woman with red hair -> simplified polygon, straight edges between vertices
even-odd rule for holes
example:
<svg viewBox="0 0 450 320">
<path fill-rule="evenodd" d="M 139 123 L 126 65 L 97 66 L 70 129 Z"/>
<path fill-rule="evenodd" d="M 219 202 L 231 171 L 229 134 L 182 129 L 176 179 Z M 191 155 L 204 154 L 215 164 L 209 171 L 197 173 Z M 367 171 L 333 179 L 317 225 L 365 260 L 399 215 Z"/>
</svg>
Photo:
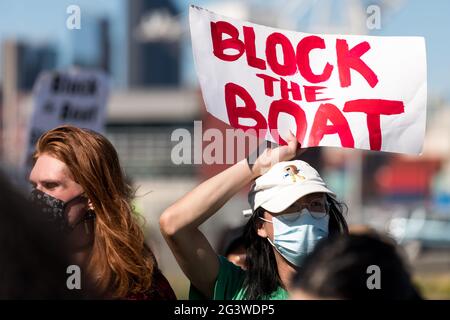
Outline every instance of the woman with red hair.
<svg viewBox="0 0 450 320">
<path fill-rule="evenodd" d="M 50 130 L 39 138 L 34 156 L 34 165 L 29 178 L 33 187 L 32 200 L 42 208 L 57 225 L 67 238 L 72 262 L 80 267 L 85 284 L 82 288 L 91 296 L 109 299 L 148 299 L 167 300 L 176 298 L 169 284 L 158 268 L 154 255 L 144 240 L 144 235 L 132 206 L 133 190 L 126 182 L 117 153 L 113 146 L 104 136 L 89 130 L 66 125 Z"/>
</svg>

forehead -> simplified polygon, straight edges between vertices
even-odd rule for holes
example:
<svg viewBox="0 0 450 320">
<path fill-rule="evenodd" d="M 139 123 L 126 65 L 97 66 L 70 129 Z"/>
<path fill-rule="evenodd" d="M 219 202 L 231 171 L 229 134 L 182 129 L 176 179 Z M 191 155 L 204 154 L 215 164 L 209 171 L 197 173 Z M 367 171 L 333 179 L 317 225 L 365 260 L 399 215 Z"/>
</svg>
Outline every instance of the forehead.
<svg viewBox="0 0 450 320">
<path fill-rule="evenodd" d="M 55 158 L 48 154 L 43 154 L 38 157 L 30 175 L 30 180 L 34 181 L 49 180 L 63 180 L 71 178 L 70 172 L 68 168 L 65 163 Z"/>
</svg>

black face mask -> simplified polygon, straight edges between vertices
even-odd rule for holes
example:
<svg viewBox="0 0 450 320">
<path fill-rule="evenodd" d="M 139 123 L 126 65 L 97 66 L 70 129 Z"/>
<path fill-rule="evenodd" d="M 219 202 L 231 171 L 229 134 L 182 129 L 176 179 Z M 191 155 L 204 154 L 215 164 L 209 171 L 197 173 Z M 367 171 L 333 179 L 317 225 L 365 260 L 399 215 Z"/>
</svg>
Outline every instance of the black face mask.
<svg viewBox="0 0 450 320">
<path fill-rule="evenodd" d="M 45 219 L 53 224 L 57 227 L 59 231 L 62 231 L 66 233 L 70 233 L 79 223 L 81 223 L 86 220 L 95 219 L 95 214 L 92 210 L 80 209 L 85 211 L 84 215 L 74 226 L 70 226 L 68 221 L 68 217 L 67 208 L 69 204 L 79 201 L 86 200 L 82 195 L 79 195 L 66 202 L 63 201 L 52 196 L 37 189 L 33 189 L 31 192 L 30 197 L 31 202 L 37 206 L 45 216 Z"/>
</svg>

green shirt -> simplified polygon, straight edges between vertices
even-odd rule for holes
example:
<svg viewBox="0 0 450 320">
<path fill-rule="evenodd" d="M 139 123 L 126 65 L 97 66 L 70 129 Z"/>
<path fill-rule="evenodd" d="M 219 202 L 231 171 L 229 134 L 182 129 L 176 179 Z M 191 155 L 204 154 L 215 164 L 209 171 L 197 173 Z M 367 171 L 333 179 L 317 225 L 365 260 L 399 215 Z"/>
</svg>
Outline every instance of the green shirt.
<svg viewBox="0 0 450 320">
<path fill-rule="evenodd" d="M 219 256 L 219 261 L 220 265 L 217 279 L 215 283 L 214 290 L 213 300 L 245 300 L 245 289 L 243 285 L 245 277 L 245 271 L 241 268 L 235 265 L 222 256 Z M 262 300 L 283 300 L 288 299 L 288 293 L 284 288 L 280 287 L 269 295 L 262 298 Z M 189 294 L 189 299 L 194 300 L 207 299 L 191 284 Z"/>
</svg>

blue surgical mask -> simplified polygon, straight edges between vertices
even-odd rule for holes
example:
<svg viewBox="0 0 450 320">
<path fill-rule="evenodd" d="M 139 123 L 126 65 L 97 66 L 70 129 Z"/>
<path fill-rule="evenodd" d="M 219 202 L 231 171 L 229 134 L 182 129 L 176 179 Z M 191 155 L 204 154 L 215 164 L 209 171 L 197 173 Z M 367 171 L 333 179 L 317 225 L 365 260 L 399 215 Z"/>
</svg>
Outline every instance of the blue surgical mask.
<svg viewBox="0 0 450 320">
<path fill-rule="evenodd" d="M 271 244 L 284 258 L 295 266 L 300 267 L 305 257 L 312 252 L 318 241 L 328 236 L 329 214 L 321 218 L 314 218 L 314 213 L 310 213 L 307 209 L 303 209 L 299 212 L 279 215 L 272 218 L 274 233 L 274 238 L 273 242 L 267 238 Z M 272 222 L 262 218 L 261 219 L 267 222 Z"/>
</svg>

